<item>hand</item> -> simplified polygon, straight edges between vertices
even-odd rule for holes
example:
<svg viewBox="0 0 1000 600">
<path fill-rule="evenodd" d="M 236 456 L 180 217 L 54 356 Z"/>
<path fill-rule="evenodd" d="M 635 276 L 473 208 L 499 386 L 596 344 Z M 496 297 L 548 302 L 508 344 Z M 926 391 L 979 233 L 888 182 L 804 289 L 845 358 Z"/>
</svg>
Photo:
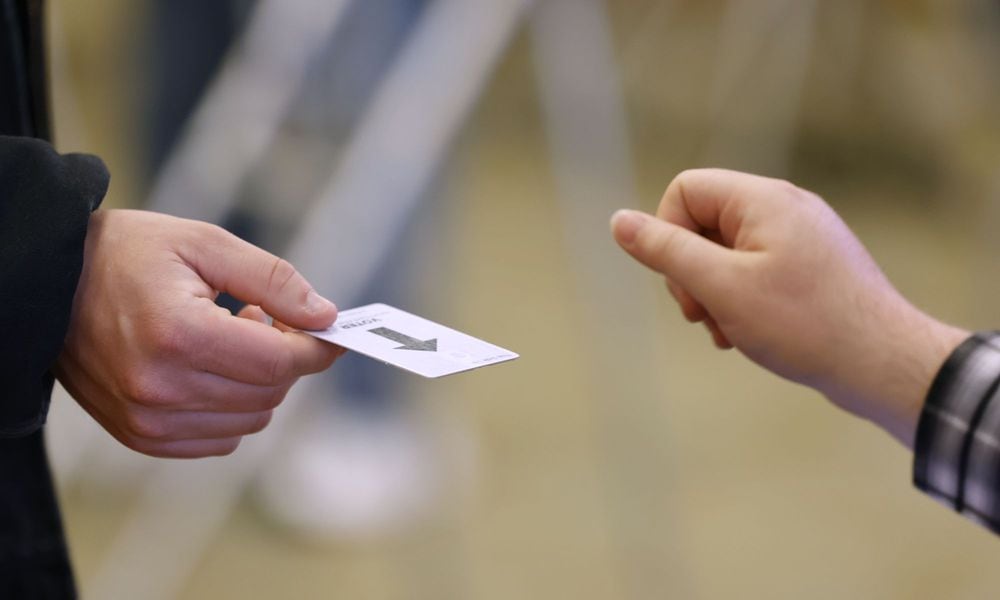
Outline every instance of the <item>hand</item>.
<svg viewBox="0 0 1000 600">
<path fill-rule="evenodd" d="M 336 306 L 319 296 L 290 264 L 239 239 L 216 226 L 143 211 L 108 210 L 92 214 L 86 241 L 83 270 L 75 295 L 69 331 L 56 368 L 57 377 L 82 407 L 119 441 L 138 452 L 165 457 L 197 457 L 232 453 L 243 436 L 263 429 L 297 377 L 327 368 L 343 350 L 283 325 L 307 329 L 324 329 L 336 320 Z M 221 290 L 249 304 L 236 318 L 213 302 Z M 268 325 L 265 312 L 276 319 L 274 327 Z"/>
<path fill-rule="evenodd" d="M 655 218 L 636 211 L 621 210 L 612 217 L 612 233 L 621 246 L 637 260 L 666 277 L 668 287 L 688 321 L 705 323 L 719 348 L 736 347 L 758 364 L 784 377 L 814 387 L 839 406 L 876 422 L 911 448 L 919 413 L 932 379 L 948 355 L 969 333 L 936 321 L 911 305 L 893 288 L 863 246 L 830 207 L 817 196 L 787 182 L 728 171 L 707 169 L 684 172 L 668 186 Z"/>
</svg>

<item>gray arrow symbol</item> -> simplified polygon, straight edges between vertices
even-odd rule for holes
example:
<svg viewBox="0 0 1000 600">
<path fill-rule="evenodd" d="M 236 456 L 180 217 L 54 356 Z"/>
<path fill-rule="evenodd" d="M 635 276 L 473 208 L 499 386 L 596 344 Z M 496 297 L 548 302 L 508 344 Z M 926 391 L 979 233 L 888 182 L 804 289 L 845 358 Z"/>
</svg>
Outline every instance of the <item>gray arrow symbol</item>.
<svg viewBox="0 0 1000 600">
<path fill-rule="evenodd" d="M 369 332 L 402 344 L 403 345 L 394 349 L 437 352 L 437 338 L 426 340 L 420 340 L 385 327 L 380 327 L 368 330 Z"/>
</svg>

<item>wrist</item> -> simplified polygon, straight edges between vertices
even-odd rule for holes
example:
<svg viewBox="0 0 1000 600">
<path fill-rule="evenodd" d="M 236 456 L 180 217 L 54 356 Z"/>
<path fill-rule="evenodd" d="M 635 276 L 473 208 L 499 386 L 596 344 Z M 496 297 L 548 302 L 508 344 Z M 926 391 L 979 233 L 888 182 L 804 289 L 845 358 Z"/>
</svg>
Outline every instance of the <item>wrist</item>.
<svg viewBox="0 0 1000 600">
<path fill-rule="evenodd" d="M 877 355 L 870 360 L 872 369 L 865 369 L 868 379 L 860 392 L 859 415 L 882 428 L 908 448 L 912 449 L 921 412 L 932 383 L 949 355 L 970 335 L 969 331 L 940 322 L 908 305 L 907 316 L 896 321 L 897 327 L 886 329 Z"/>
<path fill-rule="evenodd" d="M 857 326 L 843 329 L 830 355 L 829 370 L 814 385 L 834 404 L 859 417 L 869 420 L 890 434 L 908 448 L 912 448 L 921 411 L 932 382 L 951 352 L 971 333 L 941 322 L 920 311 L 900 296 L 893 294 L 884 296 L 881 301 L 864 312 L 865 318 L 857 322 Z"/>
</svg>

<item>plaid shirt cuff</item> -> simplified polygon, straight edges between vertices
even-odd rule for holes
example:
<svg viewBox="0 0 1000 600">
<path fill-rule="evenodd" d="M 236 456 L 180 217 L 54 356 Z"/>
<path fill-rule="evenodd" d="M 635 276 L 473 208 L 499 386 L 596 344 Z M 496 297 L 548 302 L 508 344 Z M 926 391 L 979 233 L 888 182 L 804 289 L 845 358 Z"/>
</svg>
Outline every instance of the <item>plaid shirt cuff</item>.
<svg viewBox="0 0 1000 600">
<path fill-rule="evenodd" d="M 915 441 L 913 478 L 915 486 L 939 501 L 1000 534 L 1000 400 L 996 400 L 1000 386 L 1000 332 L 980 332 L 966 339 L 949 357 L 937 375 L 928 394 L 919 422 Z"/>
</svg>

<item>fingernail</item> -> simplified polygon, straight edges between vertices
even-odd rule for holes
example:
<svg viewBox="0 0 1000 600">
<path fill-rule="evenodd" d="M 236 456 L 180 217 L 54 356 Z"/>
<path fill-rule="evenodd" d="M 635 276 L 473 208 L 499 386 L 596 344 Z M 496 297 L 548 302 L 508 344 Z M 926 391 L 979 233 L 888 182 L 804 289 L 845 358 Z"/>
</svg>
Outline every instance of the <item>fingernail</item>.
<svg viewBox="0 0 1000 600">
<path fill-rule="evenodd" d="M 614 213 L 611 220 L 612 231 L 615 237 L 620 243 L 629 244 L 633 242 L 638 232 L 648 217 L 643 213 L 638 211 L 627 209 L 621 209 Z"/>
<path fill-rule="evenodd" d="M 314 290 L 310 290 L 307 296 L 306 303 L 306 310 L 314 314 L 329 311 L 331 308 L 335 310 L 336 308 L 334 304 L 320 295 Z"/>
</svg>

